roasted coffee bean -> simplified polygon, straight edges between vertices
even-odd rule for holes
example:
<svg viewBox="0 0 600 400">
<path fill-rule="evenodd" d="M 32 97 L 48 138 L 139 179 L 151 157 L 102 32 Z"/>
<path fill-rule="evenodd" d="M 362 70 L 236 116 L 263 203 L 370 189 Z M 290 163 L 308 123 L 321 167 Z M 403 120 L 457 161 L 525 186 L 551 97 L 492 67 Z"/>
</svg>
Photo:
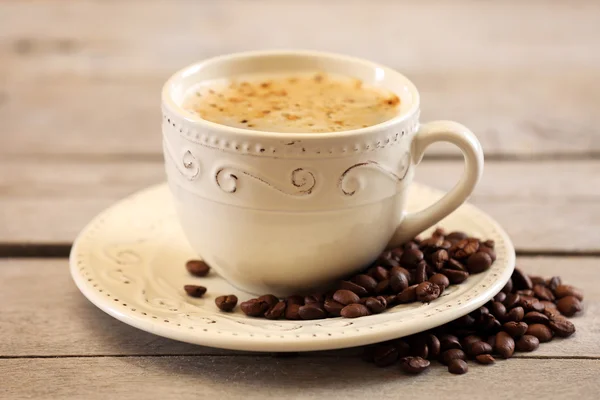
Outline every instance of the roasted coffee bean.
<svg viewBox="0 0 600 400">
<path fill-rule="evenodd" d="M 392 365 L 397 362 L 398 358 L 398 349 L 394 346 L 390 344 L 382 344 L 375 347 L 373 351 L 373 361 L 377 367 L 386 367 Z"/>
<path fill-rule="evenodd" d="M 553 277 L 547 280 L 547 287 L 554 292 L 557 288 L 558 286 L 562 285 L 562 282 L 560 277 L 556 276 Z"/>
<path fill-rule="evenodd" d="M 402 253 L 404 251 L 401 249 L 394 249 L 392 252 L 392 258 L 386 259 L 378 259 L 376 263 L 386 268 L 391 268 L 399 266 L 399 258 Z M 397 255 L 397 253 L 400 254 L 400 255 Z"/>
<path fill-rule="evenodd" d="M 452 242 L 458 242 L 467 238 L 468 238 L 468 235 L 466 233 L 459 231 L 454 231 L 445 236 L 445 239 Z"/>
<path fill-rule="evenodd" d="M 399 293 L 405 290 L 409 285 L 409 281 L 407 277 L 402 273 L 396 273 L 392 272 L 389 279 L 389 285 L 391 289 L 394 293 Z"/>
<path fill-rule="evenodd" d="M 353 282 L 349 281 L 341 281 L 338 288 L 341 289 L 349 290 L 361 297 L 366 296 L 368 295 L 368 291 L 363 287 Z"/>
<path fill-rule="evenodd" d="M 525 310 L 528 311 L 534 311 L 543 312 L 544 308 L 543 304 L 540 303 L 536 298 L 527 296 L 521 295 L 520 300 L 517 304 Z"/>
<path fill-rule="evenodd" d="M 396 295 L 385 295 L 387 296 L 383 296 L 386 300 L 388 309 L 389 308 L 394 306 L 397 304 Z"/>
<path fill-rule="evenodd" d="M 450 282 L 446 275 L 444 275 L 440 273 L 435 274 L 429 278 L 429 282 L 431 282 L 444 289 L 448 287 L 450 284 Z"/>
<path fill-rule="evenodd" d="M 482 252 L 487 254 L 493 262 L 495 262 L 497 257 L 495 250 L 489 247 L 484 245 L 480 245 L 479 252 Z"/>
<path fill-rule="evenodd" d="M 496 335 L 495 334 L 488 336 L 488 338 L 484 341 L 487 343 L 493 348 L 494 348 L 496 340 Z"/>
<path fill-rule="evenodd" d="M 418 265 L 415 271 L 414 272 L 414 282 L 415 284 L 419 284 L 424 282 L 428 280 L 427 271 L 427 264 L 423 261 L 418 264 Z"/>
<path fill-rule="evenodd" d="M 530 280 L 531 280 L 534 287 L 537 285 L 539 285 L 546 286 L 546 282 L 542 277 L 529 275 Z"/>
<path fill-rule="evenodd" d="M 452 270 L 459 271 L 467 272 L 467 268 L 462 263 L 457 260 L 453 259 L 448 260 L 448 261 L 443 269 L 448 269 Z"/>
<path fill-rule="evenodd" d="M 540 341 L 536 336 L 530 335 L 524 335 L 515 343 L 515 347 L 517 351 L 524 352 L 530 352 L 536 350 L 539 346 Z"/>
<path fill-rule="evenodd" d="M 469 275 L 467 272 L 449 269 L 442 269 L 440 272 L 448 277 L 449 280 L 451 284 L 459 284 L 463 282 L 467 279 Z"/>
<path fill-rule="evenodd" d="M 448 366 L 448 371 L 453 374 L 464 374 L 468 372 L 468 367 L 467 363 L 463 360 L 459 359 L 453 359 Z"/>
<path fill-rule="evenodd" d="M 312 302 L 314 303 L 309 303 L 299 307 L 298 313 L 301 319 L 306 320 L 310 320 L 321 319 L 326 318 L 327 315 L 326 312 L 320 303 Z"/>
<path fill-rule="evenodd" d="M 411 348 L 409 344 L 403 339 L 397 339 L 390 342 L 390 343 L 397 348 L 398 352 L 399 358 L 408 357 L 411 353 Z"/>
<path fill-rule="evenodd" d="M 440 249 L 436 251 L 430 256 L 430 260 L 433 267 L 437 270 L 443 269 L 445 265 L 449 259 L 448 251 L 444 249 Z"/>
<path fill-rule="evenodd" d="M 489 310 L 487 307 L 483 306 L 482 306 L 472 312 L 471 313 L 470 315 L 474 318 L 476 319 L 485 314 L 489 314 Z"/>
<path fill-rule="evenodd" d="M 544 305 L 544 308 L 545 310 L 550 309 L 556 309 L 556 304 L 554 302 L 550 301 L 547 301 L 543 300 L 539 302 Z"/>
<path fill-rule="evenodd" d="M 482 245 L 492 249 L 495 249 L 495 241 L 491 239 L 489 239 L 480 244 L 482 244 Z"/>
<path fill-rule="evenodd" d="M 429 354 L 429 350 L 425 338 L 419 337 L 412 342 L 411 347 L 411 356 L 420 357 L 425 359 L 428 358 Z"/>
<path fill-rule="evenodd" d="M 527 324 L 523 322 L 519 322 L 512 321 L 505 323 L 503 326 L 504 331 L 505 331 L 514 338 L 516 338 L 520 337 L 525 334 L 528 328 Z"/>
<path fill-rule="evenodd" d="M 220 310 L 228 312 L 233 310 L 237 304 L 238 300 L 237 296 L 233 295 L 226 295 L 222 296 L 218 296 L 215 300 L 215 304 Z"/>
<path fill-rule="evenodd" d="M 445 334 L 437 337 L 440 341 L 440 348 L 442 352 L 444 352 L 451 349 L 461 349 L 462 351 L 462 347 L 459 340 L 456 336 L 449 334 Z"/>
<path fill-rule="evenodd" d="M 378 297 L 373 297 L 367 298 L 365 304 L 370 311 L 375 314 L 383 312 L 386 308 L 387 306 L 387 302 L 385 298 L 381 296 L 376 296 Z"/>
<path fill-rule="evenodd" d="M 440 236 L 432 235 L 431 237 L 424 240 L 419 244 L 420 249 L 426 252 L 433 252 L 437 250 L 442 244 L 444 240 L 444 236 Z"/>
<path fill-rule="evenodd" d="M 513 287 L 513 283 L 511 278 L 509 278 L 509 279 L 501 291 L 507 294 L 507 295 L 512 292 Z"/>
<path fill-rule="evenodd" d="M 527 275 L 522 272 L 519 268 L 515 268 L 511 277 L 514 289 L 517 290 L 532 289 L 533 286 L 531 281 Z"/>
<path fill-rule="evenodd" d="M 530 311 L 525 314 L 523 320 L 524 321 L 528 324 L 539 323 L 544 324 L 548 324 L 549 320 L 548 316 L 544 314 L 534 311 Z"/>
<path fill-rule="evenodd" d="M 467 329 L 472 328 L 475 323 L 475 320 L 471 315 L 467 314 L 451 322 L 452 326 L 456 327 L 460 329 Z"/>
<path fill-rule="evenodd" d="M 573 296 L 577 298 L 578 300 L 582 301 L 583 299 L 583 292 L 576 288 L 570 285 L 558 285 L 554 291 L 556 298 L 560 299 L 567 296 Z"/>
<path fill-rule="evenodd" d="M 498 327 L 499 323 L 496 319 L 492 314 L 485 314 L 481 316 L 480 316 L 476 322 L 476 325 L 477 323 L 479 329 L 485 331 L 491 331 Z"/>
<path fill-rule="evenodd" d="M 536 296 L 535 295 L 533 291 L 534 290 L 528 289 L 524 290 L 518 290 L 516 293 L 520 295 L 525 298 L 532 297 Z"/>
<path fill-rule="evenodd" d="M 330 315 L 335 317 L 339 317 L 342 309 L 346 306 L 332 299 L 326 299 L 324 303 L 324 308 L 329 314 Z"/>
<path fill-rule="evenodd" d="M 324 297 L 322 293 L 311 293 L 313 294 L 306 295 L 304 298 L 304 304 L 315 303 L 321 303 L 324 301 Z"/>
<path fill-rule="evenodd" d="M 511 358 L 513 354 L 515 349 L 515 343 L 513 338 L 507 332 L 500 331 L 496 336 L 494 348 L 494 351 L 499 354 L 502 358 L 506 359 Z"/>
<path fill-rule="evenodd" d="M 271 307 L 275 306 L 279 301 L 279 299 L 275 296 L 271 294 L 267 294 L 259 297 L 258 296 L 258 300 L 260 300 L 264 301 Z"/>
<path fill-rule="evenodd" d="M 378 283 L 375 289 L 375 294 L 383 294 L 388 292 L 391 290 L 390 283 L 389 279 L 386 279 L 379 282 Z"/>
<path fill-rule="evenodd" d="M 359 304 L 351 304 L 346 306 L 342 309 L 340 313 L 342 317 L 347 318 L 354 318 L 366 316 L 370 314 L 369 309 L 365 305 Z"/>
<path fill-rule="evenodd" d="M 492 315 L 493 315 L 498 319 L 503 320 L 506 315 L 506 308 L 502 303 L 495 301 L 494 301 L 489 304 L 489 308 Z"/>
<path fill-rule="evenodd" d="M 494 357 L 489 354 L 483 354 L 476 356 L 475 359 L 479 364 L 486 365 L 494 364 L 496 362 L 495 361 Z"/>
<path fill-rule="evenodd" d="M 359 303 L 360 299 L 360 297 L 355 293 L 349 290 L 344 289 L 340 289 L 335 292 L 332 299 L 341 304 L 346 305 L 350 304 Z"/>
<path fill-rule="evenodd" d="M 493 261 L 489 254 L 480 251 L 475 253 L 468 257 L 466 266 L 469 273 L 471 274 L 475 274 L 483 272 L 487 270 L 491 267 Z"/>
<path fill-rule="evenodd" d="M 450 252 L 452 258 L 465 259 L 476 253 L 479 249 L 479 240 L 472 238 L 468 238 L 460 241 L 456 243 L 451 247 Z"/>
<path fill-rule="evenodd" d="M 295 304 L 298 305 L 304 305 L 304 297 L 302 296 L 297 295 L 294 295 L 287 297 L 286 300 L 287 305 Z"/>
<path fill-rule="evenodd" d="M 281 301 L 276 304 L 264 313 L 265 318 L 272 320 L 275 320 L 281 318 L 285 315 L 286 306 L 285 302 Z"/>
<path fill-rule="evenodd" d="M 525 313 L 523 308 L 519 306 L 513 308 L 506 314 L 505 319 L 507 321 L 511 321 L 518 322 L 522 321 L 523 318 Z"/>
<path fill-rule="evenodd" d="M 210 270 L 210 266 L 203 261 L 201 260 L 188 260 L 185 265 L 187 270 L 191 275 L 199 277 L 203 277 L 207 275 L 208 274 Z"/>
<path fill-rule="evenodd" d="M 492 299 L 495 301 L 497 301 L 503 303 L 506 298 L 506 294 L 504 292 L 500 292 Z"/>
<path fill-rule="evenodd" d="M 404 244 L 404 246 L 403 246 L 405 251 L 413 249 L 418 249 L 419 247 L 419 242 L 418 238 L 416 238 Z"/>
<path fill-rule="evenodd" d="M 570 321 L 563 317 L 556 317 L 550 320 L 549 325 L 550 329 L 554 332 L 556 336 L 563 337 L 563 338 L 571 336 L 576 330 L 574 324 L 570 322 Z"/>
<path fill-rule="evenodd" d="M 206 292 L 207 291 L 206 287 L 195 285 L 185 285 L 184 288 L 185 292 L 190 296 L 195 298 L 199 298 L 203 296 Z"/>
<path fill-rule="evenodd" d="M 365 274 L 360 274 L 355 276 L 352 280 L 356 284 L 365 288 L 368 293 L 374 293 L 377 285 L 377 281 L 373 278 Z"/>
<path fill-rule="evenodd" d="M 462 349 L 451 349 L 444 351 L 441 355 L 441 362 L 446 365 L 449 365 L 452 360 L 458 359 L 465 360 L 466 356 Z"/>
<path fill-rule="evenodd" d="M 400 293 L 396 296 L 396 302 L 400 304 L 403 304 L 412 302 L 416 301 L 417 298 L 416 291 L 418 285 L 412 285 L 407 288 Z"/>
<path fill-rule="evenodd" d="M 439 340 L 436 335 L 431 334 L 427 334 L 426 338 L 427 348 L 428 348 L 429 358 L 434 359 L 438 358 L 440 354 L 441 345 Z"/>
<path fill-rule="evenodd" d="M 241 303 L 240 306 L 241 310 L 248 316 L 255 317 L 262 317 L 269 308 L 269 304 L 263 300 L 256 299 L 252 299 Z"/>
<path fill-rule="evenodd" d="M 289 320 L 300 320 L 301 318 L 299 312 L 299 308 L 302 306 L 294 303 L 290 304 L 288 302 L 285 312 L 285 318 Z"/>
<path fill-rule="evenodd" d="M 476 342 L 471 344 L 471 345 L 466 348 L 466 353 L 473 357 L 474 357 L 481 354 L 488 354 L 492 352 L 492 346 L 486 342 L 482 341 L 478 342 Z"/>
<path fill-rule="evenodd" d="M 402 370 L 407 373 L 413 374 L 417 374 L 422 372 L 426 370 L 430 365 L 429 361 L 420 357 L 405 357 L 400 360 L 400 365 Z"/>
<path fill-rule="evenodd" d="M 408 269 L 416 268 L 420 261 L 424 260 L 424 255 L 422 251 L 417 248 L 409 249 L 407 251 L 406 247 L 405 250 L 400 260 L 401 265 Z"/>
<path fill-rule="evenodd" d="M 562 315 L 558 309 L 556 308 L 548 308 L 544 310 L 544 315 L 548 316 L 550 318 L 558 317 L 562 317 Z"/>
<path fill-rule="evenodd" d="M 369 271 L 368 275 L 372 277 L 379 282 L 382 281 L 387 280 L 389 274 L 388 270 L 380 266 L 375 266 L 377 267 L 372 267 Z"/>
<path fill-rule="evenodd" d="M 530 324 L 526 333 L 528 335 L 535 336 L 539 341 L 541 343 L 547 342 L 552 340 L 553 334 L 551 330 L 546 325 L 540 324 Z"/>
<path fill-rule="evenodd" d="M 440 287 L 433 283 L 426 281 L 419 284 L 416 289 L 416 297 L 418 301 L 425 302 L 430 302 L 436 299 L 440 296 L 441 290 L 440 292 Z"/>
<path fill-rule="evenodd" d="M 396 274 L 402 274 L 406 277 L 407 281 L 410 277 L 410 271 L 405 268 L 401 267 L 402 266 L 398 266 L 393 268 L 389 271 L 389 277 Z"/>
<path fill-rule="evenodd" d="M 559 299 L 556 304 L 558 310 L 565 316 L 570 317 L 574 315 L 583 309 L 581 302 L 579 301 L 577 297 L 570 295 L 571 296 L 566 296 Z"/>
<path fill-rule="evenodd" d="M 465 337 L 460 341 L 464 349 L 465 348 L 477 342 L 482 341 L 482 338 L 476 335 L 469 335 Z"/>
</svg>

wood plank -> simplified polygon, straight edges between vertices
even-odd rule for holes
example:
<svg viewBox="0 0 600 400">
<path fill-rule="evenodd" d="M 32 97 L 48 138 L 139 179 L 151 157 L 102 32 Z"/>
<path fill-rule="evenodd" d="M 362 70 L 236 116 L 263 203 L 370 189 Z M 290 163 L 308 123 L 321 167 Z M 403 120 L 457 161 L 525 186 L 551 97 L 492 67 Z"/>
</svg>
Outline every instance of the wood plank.
<svg viewBox="0 0 600 400">
<path fill-rule="evenodd" d="M 240 353 L 186 344 L 152 335 L 119 322 L 98 309 L 86 300 L 71 281 L 66 260 L 31 260 L 5 259 L 0 261 L 0 280 L 3 284 L 3 289 L 0 293 L 0 302 L 3 306 L 0 327 L 3 339 L 0 343 L 0 357 L 111 356 L 152 355 L 203 355 L 218 354 L 231 355 Z M 585 312 L 572 320 L 577 326 L 577 334 L 568 340 L 557 340 L 543 345 L 536 353 L 519 355 L 519 357 L 600 357 L 600 343 L 597 339 L 600 334 L 600 290 L 596 282 L 599 269 L 598 258 L 576 258 L 520 257 L 519 264 L 528 272 L 545 276 L 561 275 L 565 282 L 580 287 L 586 295 Z M 355 356 L 359 349 L 310 354 L 314 355 Z"/>
<path fill-rule="evenodd" d="M 172 72 L 196 60 L 224 53 L 261 48 L 308 48 L 339 52 L 376 60 L 405 72 L 422 90 L 423 119 L 451 118 L 465 123 L 478 134 L 488 155 L 513 155 L 568 154 L 597 155 L 600 150 L 599 122 L 594 106 L 600 102 L 600 54 L 596 51 L 600 22 L 600 3 L 588 1 L 542 3 L 538 1 L 479 2 L 470 0 L 413 2 L 409 1 L 361 0 L 349 2 L 294 1 L 190 1 L 152 0 L 140 7 L 139 2 L 70 2 L 51 0 L 34 4 L 13 0 L 3 2 L 0 24 L 0 118 L 4 122 L 0 139 L 0 155 L 74 154 L 158 154 L 160 149 L 159 102 L 160 85 Z M 446 145 L 431 150 L 440 154 L 456 154 Z M 306 20 L 322 29 L 306 29 Z"/>
<path fill-rule="evenodd" d="M 0 161 L 0 229 L 0 242 L 69 243 L 93 216 L 119 199 L 147 186 L 164 180 L 163 163 L 151 161 L 89 161 L 84 158 L 74 161 L 33 159 Z M 486 162 L 484 175 L 471 201 L 494 217 L 505 227 L 520 251 L 599 251 L 600 245 L 595 234 L 600 228 L 600 161 L 526 162 L 492 162 Z M 426 161 L 417 168 L 416 180 L 447 191 L 457 180 L 462 171 L 462 163 L 457 161 Z"/>
<path fill-rule="evenodd" d="M 32 360 L 0 360 L 0 374 L 4 377 L 0 393 L 5 398 L 46 398 L 77 399 L 105 399 L 108 394 L 112 398 L 144 399 L 149 398 L 197 398 L 240 399 L 288 398 L 301 399 L 342 398 L 347 399 L 382 398 L 397 398 L 399 393 L 413 393 L 420 399 L 440 399 L 440 393 L 452 393 L 452 399 L 578 398 L 595 399 L 600 389 L 597 377 L 600 372 L 600 360 L 516 360 L 502 361 L 492 366 L 471 365 L 468 374 L 458 377 L 448 373 L 444 367 L 438 365 L 420 376 L 405 376 L 395 367 L 379 369 L 360 361 L 335 358 L 310 358 L 278 359 L 259 357 L 212 357 L 194 357 L 68 358 Z"/>
</svg>

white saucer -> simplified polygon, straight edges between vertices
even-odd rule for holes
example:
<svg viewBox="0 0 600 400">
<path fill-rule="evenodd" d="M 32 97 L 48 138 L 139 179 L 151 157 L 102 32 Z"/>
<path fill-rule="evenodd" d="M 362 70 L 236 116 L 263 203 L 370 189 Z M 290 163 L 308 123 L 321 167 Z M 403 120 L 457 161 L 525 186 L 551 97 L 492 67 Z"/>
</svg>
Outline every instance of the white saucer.
<svg viewBox="0 0 600 400">
<path fill-rule="evenodd" d="M 213 301 L 219 295 L 236 294 L 241 302 L 253 297 L 236 289 L 211 271 L 205 279 L 189 276 L 184 266 L 186 260 L 197 257 L 190 248 L 178 224 L 168 188 L 163 184 L 144 190 L 121 201 L 97 216 L 80 234 L 74 244 L 70 258 L 71 275 L 81 292 L 96 306 L 125 323 L 154 334 L 186 342 L 221 348 L 254 351 L 303 351 L 332 349 L 364 345 L 404 336 L 435 327 L 457 318 L 479 307 L 501 290 L 513 271 L 515 260 L 514 248 L 506 233 L 494 220 L 472 205 L 465 204 L 438 225 L 448 230 L 461 230 L 478 237 L 495 240 L 497 260 L 488 271 L 470 277 L 463 284 L 450 287 L 443 296 L 428 304 L 417 303 L 397 306 L 381 314 L 355 319 L 336 318 L 310 321 L 265 320 L 247 317 L 237 307 L 234 313 L 220 312 Z M 412 184 L 408 204 L 409 210 L 417 210 L 435 201 L 443 193 L 422 185 Z M 208 293 L 201 299 L 189 298 L 183 290 L 183 284 L 199 284 L 208 287 Z"/>
</svg>

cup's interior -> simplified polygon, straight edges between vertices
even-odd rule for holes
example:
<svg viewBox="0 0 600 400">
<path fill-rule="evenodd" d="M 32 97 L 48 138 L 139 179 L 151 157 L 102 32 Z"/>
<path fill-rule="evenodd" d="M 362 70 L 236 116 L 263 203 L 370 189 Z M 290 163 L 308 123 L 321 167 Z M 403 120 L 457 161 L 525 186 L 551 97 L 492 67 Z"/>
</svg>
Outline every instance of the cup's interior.
<svg viewBox="0 0 600 400">
<path fill-rule="evenodd" d="M 199 117 L 186 112 L 181 106 L 189 88 L 203 81 L 230 77 L 238 75 L 290 72 L 319 71 L 349 76 L 362 80 L 366 84 L 384 88 L 395 93 L 401 99 L 398 118 L 411 113 L 418 107 L 419 99 L 418 93 L 415 87 L 406 77 L 391 69 L 369 61 L 335 54 L 307 51 L 266 51 L 256 52 L 240 53 L 209 59 L 187 67 L 173 75 L 166 84 L 163 91 L 163 101 L 190 119 L 195 119 Z"/>
</svg>

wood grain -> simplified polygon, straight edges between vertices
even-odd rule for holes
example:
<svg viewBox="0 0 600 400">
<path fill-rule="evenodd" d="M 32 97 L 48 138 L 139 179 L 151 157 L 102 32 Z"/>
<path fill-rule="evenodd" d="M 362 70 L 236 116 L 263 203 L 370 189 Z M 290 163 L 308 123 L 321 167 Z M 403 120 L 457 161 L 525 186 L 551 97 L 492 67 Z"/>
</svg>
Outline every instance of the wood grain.
<svg viewBox="0 0 600 400">
<path fill-rule="evenodd" d="M 27 159 L 26 162 L 14 160 L 0 161 L 0 232 L 0 242 L 70 243 L 85 224 L 99 212 L 121 198 L 147 186 L 165 180 L 162 162 L 132 160 L 92 161 L 83 159 L 72 161 Z M 492 162 L 486 162 L 484 175 L 471 201 L 498 220 L 508 232 L 519 250 L 530 251 L 599 251 L 600 244 L 595 234 L 600 228 L 600 161 Z M 462 163 L 458 161 L 428 161 L 418 166 L 416 180 L 444 190 L 450 189 L 462 172 Z"/>
<path fill-rule="evenodd" d="M 276 398 L 311 399 L 334 398 L 354 399 L 375 398 L 397 398 L 400 392 L 406 396 L 412 393 L 420 399 L 439 399 L 441 394 L 447 394 L 454 399 L 576 398 L 595 399 L 600 389 L 597 377 L 600 372 L 600 360 L 529 360 L 517 359 L 502 361 L 492 366 L 470 365 L 469 373 L 459 377 L 449 374 L 443 366 L 437 366 L 418 376 L 408 376 L 401 373 L 397 367 L 378 369 L 357 359 L 321 358 L 276 359 L 260 357 L 183 357 L 141 358 L 137 357 L 119 358 L 80 358 L 29 360 L 0 360 L 0 373 L 3 377 L 0 394 L 12 399 L 29 398 L 93 399 L 118 398 L 138 399 L 157 398 L 178 398 L 253 399 Z"/>
<path fill-rule="evenodd" d="M 410 1 L 362 0 L 346 2 L 296 1 L 178 1 L 164 0 L 111 2 L 67 2 L 55 0 L 34 3 L 12 0 L 3 2 L 0 17 L 0 115 L 1 122 L 0 154 L 18 158 L 24 155 L 154 155 L 160 153 L 159 94 L 162 83 L 173 71 L 200 59 L 229 52 L 266 48 L 308 48 L 339 52 L 372 59 L 404 71 L 422 91 L 423 119 L 455 119 L 472 128 L 479 136 L 488 155 L 499 156 L 565 154 L 596 156 L 600 153 L 599 118 L 595 108 L 600 101 L 600 55 L 596 50 L 600 24 L 600 3 L 589 1 L 562 2 L 522 1 L 486 2 L 466 0 L 414 2 Z M 439 154 L 457 154 L 450 147 L 442 146 L 430 150 Z"/>
<path fill-rule="evenodd" d="M 0 327 L 3 339 L 0 343 L 0 357 L 98 356 L 153 355 L 206 355 L 215 354 L 232 355 L 241 353 L 186 344 L 162 338 L 139 330 L 120 322 L 101 311 L 86 300 L 71 281 L 66 260 L 9 260 L 0 260 L 0 280 L 3 284 L 3 289 L 0 293 L 0 302 L 3 306 Z M 537 258 L 523 257 L 518 260 L 522 268 L 531 273 L 547 276 L 560 275 L 566 282 L 580 287 L 586 295 L 585 312 L 572 320 L 577 326 L 577 334 L 568 340 L 556 340 L 542 346 L 535 353 L 518 355 L 522 357 L 600 357 L 600 343 L 597 339 L 600 334 L 600 292 L 596 280 L 600 267 L 594 258 Z M 357 349 L 331 352 L 315 352 L 308 355 L 350 356 L 357 354 Z"/>
</svg>

